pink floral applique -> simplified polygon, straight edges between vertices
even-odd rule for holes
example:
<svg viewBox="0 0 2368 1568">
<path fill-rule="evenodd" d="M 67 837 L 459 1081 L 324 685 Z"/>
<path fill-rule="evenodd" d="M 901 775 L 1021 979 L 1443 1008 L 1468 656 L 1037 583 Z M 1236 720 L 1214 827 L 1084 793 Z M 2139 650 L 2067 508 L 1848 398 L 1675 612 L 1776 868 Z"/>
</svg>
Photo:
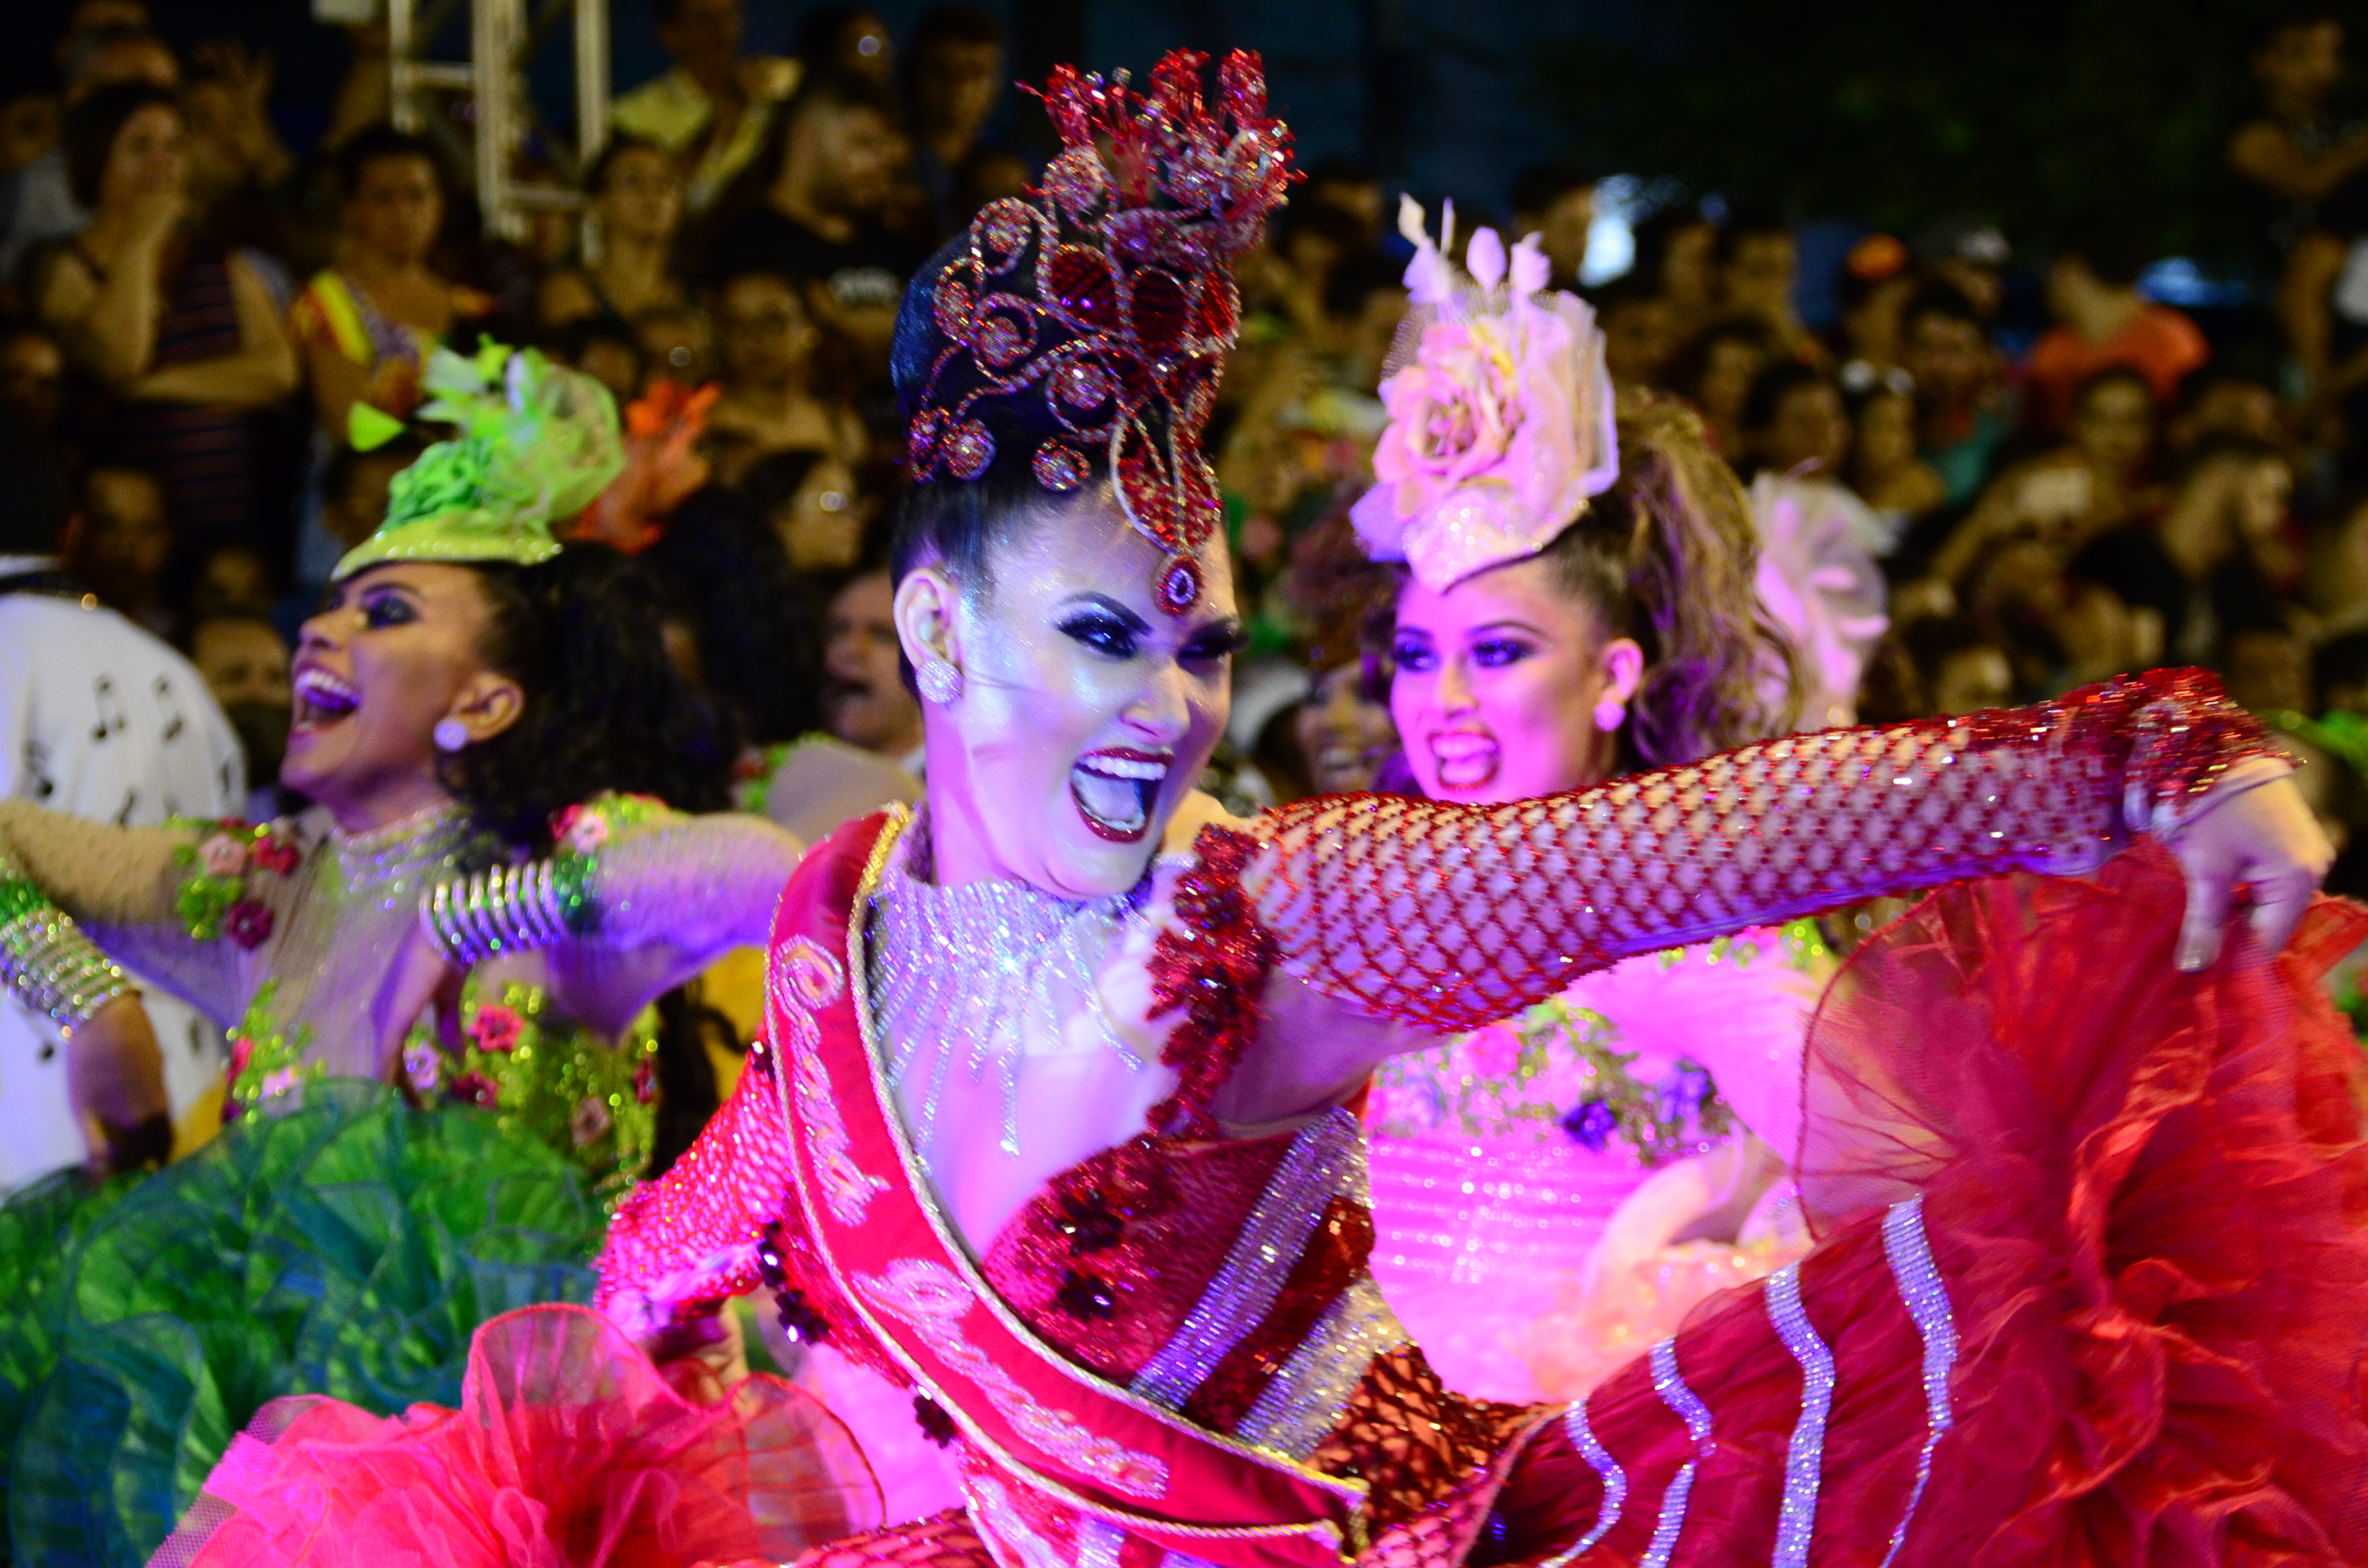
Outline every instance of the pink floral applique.
<svg viewBox="0 0 2368 1568">
<path fill-rule="evenodd" d="M 227 935 L 243 949 L 252 951 L 268 938 L 274 929 L 275 918 L 271 910 L 256 899 L 244 898 L 232 903 L 226 912 L 224 928 Z"/>
<path fill-rule="evenodd" d="M 245 1035 L 233 1035 L 231 1039 L 228 1063 L 228 1085 L 234 1086 L 246 1069 L 254 1052 L 254 1041 Z"/>
<path fill-rule="evenodd" d="M 250 850 L 247 841 L 226 831 L 216 833 L 203 841 L 199 847 L 199 859 L 207 874 L 219 877 L 234 877 L 244 874 L 250 861 Z"/>
<path fill-rule="evenodd" d="M 496 1102 L 498 1091 L 493 1080 L 484 1074 L 473 1071 L 461 1074 L 453 1079 L 448 1090 L 449 1097 L 457 1102 L 485 1108 L 493 1107 Z"/>
<path fill-rule="evenodd" d="M 570 1129 L 574 1143 L 580 1148 L 589 1144 L 609 1131 L 613 1119 L 606 1104 L 599 1096 L 587 1096 L 580 1102 L 571 1119 Z"/>
<path fill-rule="evenodd" d="M 300 1074 L 291 1067 L 279 1069 L 265 1075 L 258 1087 L 259 1099 L 268 1099 L 286 1093 L 294 1088 L 300 1080 Z"/>
<path fill-rule="evenodd" d="M 497 1004 L 488 1004 L 479 1007 L 469 1028 L 469 1032 L 480 1050 L 489 1052 L 507 1053 L 515 1049 L 522 1034 L 523 1021 L 512 1008 Z"/>
<path fill-rule="evenodd" d="M 644 1060 L 636 1066 L 631 1082 L 638 1103 L 645 1105 L 652 1103 L 656 1098 L 656 1085 L 654 1065 L 650 1061 Z"/>
<path fill-rule="evenodd" d="M 439 1080 L 442 1064 L 442 1053 L 434 1044 L 424 1042 L 413 1042 L 403 1049 L 402 1062 L 405 1081 L 414 1091 L 423 1094 L 432 1093 Z"/>
<path fill-rule="evenodd" d="M 301 852 L 291 837 L 266 829 L 259 833 L 254 844 L 252 854 L 255 864 L 283 878 L 293 874 L 301 862 Z"/>
<path fill-rule="evenodd" d="M 601 812 L 581 804 L 567 807 L 558 814 L 553 823 L 553 840 L 565 848 L 580 855 L 590 854 L 607 843 L 610 835 L 609 824 Z"/>
</svg>

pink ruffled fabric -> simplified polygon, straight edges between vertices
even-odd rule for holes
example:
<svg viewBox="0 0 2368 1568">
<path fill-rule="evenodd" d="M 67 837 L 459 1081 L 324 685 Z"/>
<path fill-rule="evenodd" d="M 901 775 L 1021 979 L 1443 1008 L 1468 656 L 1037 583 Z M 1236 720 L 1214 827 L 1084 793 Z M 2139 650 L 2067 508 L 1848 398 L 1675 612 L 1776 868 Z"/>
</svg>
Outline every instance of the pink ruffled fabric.
<svg viewBox="0 0 2368 1568">
<path fill-rule="evenodd" d="M 544 1305 L 487 1322 L 475 1335 L 458 1411 L 423 1405 L 385 1419 L 323 1396 L 275 1400 L 233 1443 L 182 1525 L 152 1559 L 152 1568 L 226 1568 L 261 1564 L 331 1568 L 689 1568 L 692 1565 L 777 1562 L 881 1522 L 880 1492 L 853 1438 L 816 1400 L 779 1378 L 753 1376 L 711 1404 L 683 1398 L 606 1318 L 582 1307 Z"/>
</svg>

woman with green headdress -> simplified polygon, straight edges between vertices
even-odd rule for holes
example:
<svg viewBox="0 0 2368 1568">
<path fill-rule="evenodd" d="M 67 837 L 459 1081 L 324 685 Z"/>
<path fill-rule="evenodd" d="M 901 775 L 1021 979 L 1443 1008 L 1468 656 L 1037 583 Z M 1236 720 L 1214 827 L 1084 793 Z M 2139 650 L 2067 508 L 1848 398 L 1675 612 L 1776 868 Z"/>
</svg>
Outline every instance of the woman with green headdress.
<svg viewBox="0 0 2368 1568">
<path fill-rule="evenodd" d="M 588 378 L 491 345 L 430 364 L 427 416 L 458 428 L 395 479 L 384 525 L 347 556 L 301 638 L 284 782 L 315 803 L 303 816 L 260 826 L 214 821 L 129 831 L 0 801 L 0 978 L 107 1057 L 109 1030 L 135 1035 L 119 957 L 232 1028 L 228 1132 L 164 1173 L 93 1190 L 73 1176 L 30 1188 L 0 1211 L 0 1471 L 16 1562 L 143 1560 L 234 1432 L 268 1398 L 327 1392 L 389 1414 L 423 1398 L 453 1403 L 471 1333 L 481 1321 L 529 1301 L 586 1298 L 606 1210 L 647 1165 L 655 1131 L 658 1051 L 648 1004 L 732 946 L 757 942 L 803 846 L 790 834 L 726 808 L 732 749 L 666 655 L 655 604 L 629 563 L 599 547 L 560 545 L 552 532 L 618 477 L 625 463 L 614 404 Z M 516 896 L 514 868 L 533 864 L 526 904 L 564 940 L 526 952 L 451 905 L 440 944 L 421 932 L 422 894 L 450 882 Z"/>
</svg>

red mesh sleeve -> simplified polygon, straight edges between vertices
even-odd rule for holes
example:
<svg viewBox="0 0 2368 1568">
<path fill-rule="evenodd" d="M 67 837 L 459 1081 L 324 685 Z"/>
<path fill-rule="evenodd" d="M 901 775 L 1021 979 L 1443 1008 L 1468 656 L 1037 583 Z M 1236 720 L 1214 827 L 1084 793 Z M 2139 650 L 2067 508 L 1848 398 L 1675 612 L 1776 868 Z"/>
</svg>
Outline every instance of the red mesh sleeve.
<svg viewBox="0 0 2368 1568">
<path fill-rule="evenodd" d="M 1287 971 L 1366 1009 L 1442 1029 L 1470 1029 L 1561 991 L 1576 975 L 1621 959 L 1879 895 L 2017 869 L 2078 873 L 2099 866 L 2130 832 L 2169 820 L 2240 759 L 2271 753 L 2261 728 L 2201 671 L 2160 671 L 2079 689 L 2053 703 L 1951 719 L 1786 737 L 1573 793 L 1486 808 L 1366 795 L 1307 801 L 1261 817 L 1255 831 L 1269 845 L 1246 882 Z"/>
<path fill-rule="evenodd" d="M 619 1207 L 598 1261 L 596 1304 L 605 1307 L 617 1291 L 629 1286 L 647 1292 L 666 1280 L 669 1293 L 687 1306 L 703 1305 L 754 1289 L 760 1278 L 757 1248 L 769 1225 L 795 1223 L 798 1210 L 791 1190 L 791 1153 L 775 1082 L 775 1059 L 768 1045 L 753 1045 L 734 1094 L 663 1177 L 638 1187 Z"/>
</svg>

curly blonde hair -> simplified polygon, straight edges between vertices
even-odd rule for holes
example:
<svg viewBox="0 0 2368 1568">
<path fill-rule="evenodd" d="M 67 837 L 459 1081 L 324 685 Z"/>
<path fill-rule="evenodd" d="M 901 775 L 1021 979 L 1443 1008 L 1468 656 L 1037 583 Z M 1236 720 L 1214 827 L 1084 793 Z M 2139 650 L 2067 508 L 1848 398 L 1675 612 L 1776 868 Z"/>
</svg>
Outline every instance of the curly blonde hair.
<svg viewBox="0 0 2368 1568">
<path fill-rule="evenodd" d="M 1645 653 L 1645 673 L 1619 737 L 1622 771 L 1686 763 L 1791 729 L 1798 712 L 1798 689 L 1792 641 L 1762 608 L 1756 591 L 1757 536 L 1745 491 L 1706 440 L 1702 418 L 1685 404 L 1650 392 L 1622 392 L 1616 408 L 1621 466 L 1618 480 L 1539 555 L 1555 567 L 1557 578 L 1601 616 L 1611 634 L 1636 640 Z"/>
</svg>

